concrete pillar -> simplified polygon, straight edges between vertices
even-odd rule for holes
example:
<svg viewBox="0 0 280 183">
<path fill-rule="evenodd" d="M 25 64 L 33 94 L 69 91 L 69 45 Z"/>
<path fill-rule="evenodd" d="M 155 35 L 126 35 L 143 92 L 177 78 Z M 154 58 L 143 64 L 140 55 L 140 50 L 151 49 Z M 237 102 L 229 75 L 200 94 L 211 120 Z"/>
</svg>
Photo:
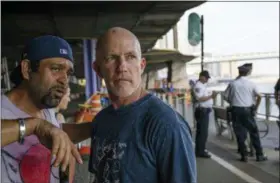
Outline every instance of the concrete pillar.
<svg viewBox="0 0 280 183">
<path fill-rule="evenodd" d="M 149 88 L 154 88 L 155 82 L 155 81 L 157 78 L 157 71 L 150 71 L 149 74 L 149 80 L 148 84 Z"/>
<path fill-rule="evenodd" d="M 173 62 L 172 67 L 172 79 L 173 87 L 176 88 L 182 88 L 186 89 L 189 88 L 188 79 L 186 69 L 186 64 L 182 62 Z"/>
<path fill-rule="evenodd" d="M 96 40 L 92 39 L 87 39 L 83 40 L 83 48 L 84 64 L 84 68 L 86 83 L 86 96 L 88 99 L 91 95 L 99 90 L 100 90 L 101 84 L 100 79 L 95 72 L 92 67 L 92 63 L 95 61 L 96 57 L 95 49 L 96 45 Z"/>
<path fill-rule="evenodd" d="M 146 72 L 148 73 L 142 74 L 142 86 L 146 89 L 148 89 L 152 87 L 153 86 L 149 85 L 150 80 L 149 75 L 150 77 L 150 72 Z"/>
<path fill-rule="evenodd" d="M 167 61 L 166 63 L 168 72 L 167 70 L 167 83 L 173 82 L 172 81 L 172 73 L 173 75 L 172 66 L 173 62 L 172 61 Z"/>
</svg>

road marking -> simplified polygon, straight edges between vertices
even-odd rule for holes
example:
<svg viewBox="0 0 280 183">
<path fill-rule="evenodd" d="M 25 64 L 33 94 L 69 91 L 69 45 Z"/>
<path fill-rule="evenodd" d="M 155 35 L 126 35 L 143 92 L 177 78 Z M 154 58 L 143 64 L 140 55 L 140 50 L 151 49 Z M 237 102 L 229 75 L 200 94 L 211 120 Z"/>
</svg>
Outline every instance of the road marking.
<svg viewBox="0 0 280 183">
<path fill-rule="evenodd" d="M 214 154 L 209 151 L 208 151 L 211 156 L 211 159 L 219 164 L 231 172 L 239 177 L 245 181 L 249 183 L 262 183 L 261 181 L 257 180 L 251 176 L 244 172 L 239 169 L 226 161 L 223 159 Z M 194 142 L 193 145 L 195 145 Z"/>
<path fill-rule="evenodd" d="M 244 180 L 249 183 L 263 183 L 259 181 L 252 177 L 246 173 L 242 171 L 226 161 L 214 154 L 210 152 L 208 153 L 211 154 L 211 159 L 212 159 L 221 165 L 225 168 L 229 170 L 229 171 L 233 173 Z"/>
</svg>

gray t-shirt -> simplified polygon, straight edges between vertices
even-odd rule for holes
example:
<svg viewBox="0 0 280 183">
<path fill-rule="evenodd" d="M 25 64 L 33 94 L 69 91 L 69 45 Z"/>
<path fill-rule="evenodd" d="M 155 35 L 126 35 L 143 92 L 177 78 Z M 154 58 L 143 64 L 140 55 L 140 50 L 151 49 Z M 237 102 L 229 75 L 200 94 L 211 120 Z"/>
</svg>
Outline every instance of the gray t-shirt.
<svg viewBox="0 0 280 183">
<path fill-rule="evenodd" d="M 8 145 L 1 148 L 1 176 L 2 182 L 7 183 L 21 183 L 25 182 L 36 183 L 59 183 L 59 169 L 51 166 L 54 160 L 51 156 L 51 151 L 41 144 L 38 139 L 35 135 L 31 135 L 27 137 L 22 145 L 17 142 Z M 1 119 L 11 119 L 26 118 L 31 116 L 18 108 L 9 100 L 7 96 L 3 95 L 1 97 Z M 43 112 L 46 120 L 59 127 L 59 123 L 57 121 L 53 110 L 44 109 Z"/>
</svg>

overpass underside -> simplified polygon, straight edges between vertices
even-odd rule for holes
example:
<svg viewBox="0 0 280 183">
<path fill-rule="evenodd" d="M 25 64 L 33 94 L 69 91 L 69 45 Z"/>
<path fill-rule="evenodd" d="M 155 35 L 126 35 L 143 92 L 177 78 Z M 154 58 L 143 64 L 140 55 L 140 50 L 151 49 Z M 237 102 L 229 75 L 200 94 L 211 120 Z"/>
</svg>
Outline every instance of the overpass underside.
<svg viewBox="0 0 280 183">
<path fill-rule="evenodd" d="M 31 38 L 41 35 L 51 34 L 60 36 L 67 40 L 72 46 L 76 63 L 75 68 L 77 78 L 85 78 L 84 63 L 84 47 L 83 40 L 90 40 L 98 38 L 101 34 L 111 27 L 117 26 L 125 28 L 131 31 L 139 38 L 142 48 L 142 52 L 145 53 L 152 49 L 158 39 L 165 34 L 175 25 L 186 10 L 193 8 L 205 2 L 202 1 L 184 2 L 150 2 L 146 1 L 140 2 L 98 2 L 94 1 L 90 2 L 1 2 L 2 16 L 1 20 L 2 28 L 2 45 L 1 54 L 7 58 L 9 68 L 15 67 L 15 62 L 19 62 L 22 49 L 25 42 Z M 156 63 L 148 58 L 148 65 L 147 70 L 154 70 L 161 67 L 162 63 L 167 61 L 166 60 Z"/>
</svg>

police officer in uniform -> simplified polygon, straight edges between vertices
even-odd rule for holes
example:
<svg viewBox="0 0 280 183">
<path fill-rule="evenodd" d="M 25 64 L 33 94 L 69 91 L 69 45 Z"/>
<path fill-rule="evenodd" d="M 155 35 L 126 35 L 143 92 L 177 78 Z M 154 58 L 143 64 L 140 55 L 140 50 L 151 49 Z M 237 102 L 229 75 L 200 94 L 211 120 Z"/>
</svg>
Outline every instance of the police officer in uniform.
<svg viewBox="0 0 280 183">
<path fill-rule="evenodd" d="M 233 127 L 236 135 L 238 146 L 241 156 L 241 161 L 246 162 L 248 161 L 248 153 L 247 148 L 245 143 L 247 136 L 247 130 L 249 133 L 252 144 L 256 151 L 256 157 L 257 161 L 264 161 L 268 158 L 263 154 L 263 150 L 261 145 L 258 128 L 254 117 L 259 106 L 261 100 L 261 96 L 255 84 L 246 77 L 251 73 L 252 69 L 252 63 L 248 63 L 238 67 L 239 72 L 239 76 L 232 82 L 229 85 L 224 93 L 224 99 L 229 102 L 231 108 Z"/>
<path fill-rule="evenodd" d="M 208 90 L 206 85 L 210 77 L 209 72 L 205 70 L 206 71 L 202 71 L 199 75 L 199 80 L 195 83 L 193 91 L 196 102 L 195 103 L 195 118 L 197 123 L 196 138 L 195 140 L 196 144 L 195 150 L 197 158 L 198 157 L 207 158 L 211 157 L 209 153 L 207 152 L 205 147 L 208 135 L 209 117 L 209 115 L 212 109 L 213 103 L 213 98 L 215 98 L 217 94 L 216 92 L 212 92 Z"/>
<path fill-rule="evenodd" d="M 280 131 L 280 78 L 279 78 L 274 88 L 275 91 L 274 92 L 275 102 L 279 109 L 279 117 L 277 123 Z M 275 150 L 280 150 L 280 145 L 279 143 L 278 147 L 275 148 Z"/>
</svg>

